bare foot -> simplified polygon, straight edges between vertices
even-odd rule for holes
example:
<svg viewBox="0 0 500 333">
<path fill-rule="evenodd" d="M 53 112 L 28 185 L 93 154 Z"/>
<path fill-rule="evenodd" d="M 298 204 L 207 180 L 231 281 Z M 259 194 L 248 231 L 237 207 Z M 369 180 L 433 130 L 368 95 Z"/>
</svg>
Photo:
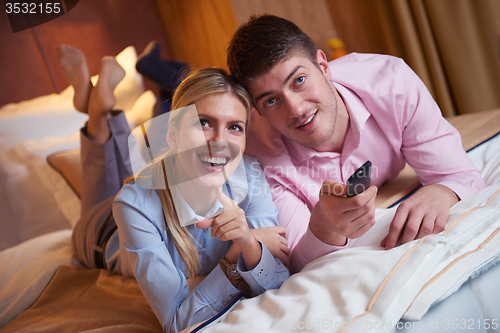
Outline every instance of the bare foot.
<svg viewBox="0 0 500 333">
<path fill-rule="evenodd" d="M 88 125 L 88 135 L 94 140 L 98 142 L 105 142 L 109 137 L 110 133 L 107 124 L 107 119 L 116 102 L 113 92 L 117 85 L 125 77 L 125 72 L 121 66 L 119 65 L 114 57 L 104 57 L 101 62 L 101 66 L 98 81 L 95 87 L 91 90 L 88 105 L 88 112 L 89 116 Z"/>
<path fill-rule="evenodd" d="M 121 66 L 119 65 L 114 57 L 107 56 L 102 59 L 101 66 L 97 83 L 90 93 L 89 104 L 89 116 L 99 116 L 112 110 L 116 102 L 113 92 L 117 85 L 125 77 L 125 72 Z"/>
<path fill-rule="evenodd" d="M 77 110 L 86 113 L 88 108 L 88 102 L 92 86 L 85 56 L 81 51 L 68 45 L 61 44 L 57 49 L 58 60 L 60 67 L 69 83 L 73 86 L 75 92 L 73 100 L 74 105 Z"/>
</svg>

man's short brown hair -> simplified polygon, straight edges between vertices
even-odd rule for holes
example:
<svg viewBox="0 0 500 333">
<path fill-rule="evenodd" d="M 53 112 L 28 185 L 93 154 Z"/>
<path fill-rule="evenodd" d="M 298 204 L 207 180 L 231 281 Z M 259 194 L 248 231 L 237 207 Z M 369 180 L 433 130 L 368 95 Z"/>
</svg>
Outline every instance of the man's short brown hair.
<svg viewBox="0 0 500 333">
<path fill-rule="evenodd" d="M 238 28 L 231 41 L 228 48 L 227 64 L 232 76 L 237 80 L 247 87 L 250 82 L 268 71 L 278 62 L 292 55 L 299 55 L 307 57 L 316 65 L 316 47 L 313 41 L 296 25 L 292 22 L 282 18 L 272 15 L 265 14 L 260 16 L 252 16 L 247 23 Z"/>
</svg>

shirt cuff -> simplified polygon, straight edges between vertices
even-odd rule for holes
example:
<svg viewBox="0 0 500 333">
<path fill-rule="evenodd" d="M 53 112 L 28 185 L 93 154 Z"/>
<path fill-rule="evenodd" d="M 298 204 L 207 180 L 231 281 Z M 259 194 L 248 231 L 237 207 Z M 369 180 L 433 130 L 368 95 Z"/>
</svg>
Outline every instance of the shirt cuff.
<svg viewBox="0 0 500 333">
<path fill-rule="evenodd" d="M 314 235 L 310 228 L 308 227 L 305 233 L 290 255 L 291 259 L 291 268 L 293 273 L 298 272 L 306 265 L 310 262 L 324 255 L 340 250 L 347 248 L 349 244 L 349 238 L 344 246 L 338 246 L 327 244 L 322 241 Z"/>
<path fill-rule="evenodd" d="M 195 290 L 199 293 L 216 312 L 222 311 L 241 291 L 235 288 L 227 278 L 219 264 L 217 265 Z"/>
<path fill-rule="evenodd" d="M 468 187 L 460 183 L 451 181 L 445 181 L 439 182 L 436 184 L 442 185 L 450 189 L 458 196 L 460 200 L 462 200 L 471 195 L 476 193 L 485 187 L 484 181 L 479 177 L 479 179 L 472 179 Z"/>
<path fill-rule="evenodd" d="M 247 270 L 242 254 L 238 257 L 237 267 L 240 274 L 247 283 L 255 295 L 259 295 L 268 289 L 272 289 L 275 287 L 274 278 L 274 273 L 276 269 L 277 262 L 266 247 L 259 241 L 262 251 L 259 263 L 251 270 Z"/>
</svg>

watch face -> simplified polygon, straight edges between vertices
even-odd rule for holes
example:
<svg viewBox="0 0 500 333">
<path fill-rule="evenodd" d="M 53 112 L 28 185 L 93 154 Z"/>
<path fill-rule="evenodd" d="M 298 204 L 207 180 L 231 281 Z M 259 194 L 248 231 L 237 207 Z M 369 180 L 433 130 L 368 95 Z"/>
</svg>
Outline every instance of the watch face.
<svg viewBox="0 0 500 333">
<path fill-rule="evenodd" d="M 229 277 L 234 279 L 238 279 L 240 276 L 239 272 L 238 272 L 236 264 L 232 264 L 228 269 L 228 273 Z"/>
</svg>

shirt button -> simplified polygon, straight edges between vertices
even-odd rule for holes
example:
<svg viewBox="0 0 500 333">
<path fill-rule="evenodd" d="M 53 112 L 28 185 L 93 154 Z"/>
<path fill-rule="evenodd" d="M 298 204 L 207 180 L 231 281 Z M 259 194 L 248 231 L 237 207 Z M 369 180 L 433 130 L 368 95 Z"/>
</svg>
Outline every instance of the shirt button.
<svg viewBox="0 0 500 333">
<path fill-rule="evenodd" d="M 263 269 L 261 269 L 258 274 L 258 275 L 262 275 L 263 271 Z"/>
</svg>

